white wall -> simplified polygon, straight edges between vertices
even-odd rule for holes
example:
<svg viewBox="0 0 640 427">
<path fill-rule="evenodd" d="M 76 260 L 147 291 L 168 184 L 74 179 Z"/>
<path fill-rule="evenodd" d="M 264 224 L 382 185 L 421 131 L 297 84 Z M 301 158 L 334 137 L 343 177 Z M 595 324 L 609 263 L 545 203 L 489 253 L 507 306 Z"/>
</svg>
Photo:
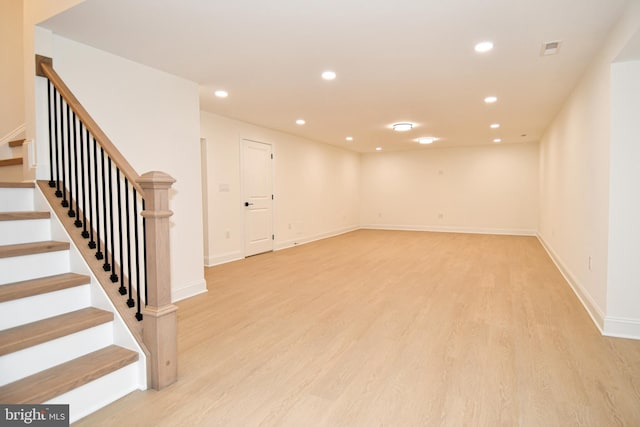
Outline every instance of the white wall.
<svg viewBox="0 0 640 427">
<path fill-rule="evenodd" d="M 23 18 L 22 1 L 1 1 L 0 6 L 0 62 L 2 66 L 2 78 L 0 78 L 0 140 L 25 124 L 23 84 L 24 77 L 23 64 L 23 39 L 22 32 Z"/>
<path fill-rule="evenodd" d="M 611 133 L 610 156 L 609 205 L 609 259 L 607 283 L 607 307 L 605 323 L 605 332 L 615 335 L 640 337 L 640 263 L 638 259 L 640 253 L 640 61 L 613 64 L 611 71 Z"/>
<path fill-rule="evenodd" d="M 632 1 L 596 57 L 542 138 L 540 148 L 540 205 L 539 236 L 588 310 L 597 325 L 607 333 L 605 326 L 605 316 L 612 308 L 607 301 L 607 273 L 610 257 L 618 254 L 608 254 L 609 215 L 611 116 L 611 63 L 640 25 L 640 2 Z"/>
<path fill-rule="evenodd" d="M 209 239 L 209 256 L 205 263 L 212 265 L 243 257 L 242 226 L 243 214 L 240 169 L 240 140 L 245 139 L 272 144 L 274 151 L 274 220 L 275 248 L 279 249 L 325 237 L 357 228 L 359 223 L 359 158 L 358 154 L 284 133 L 275 131 L 208 113 L 201 112 L 201 137 L 207 139 L 209 190 L 208 194 L 209 216 L 207 224 Z M 221 185 L 229 191 L 220 191 Z"/>
<path fill-rule="evenodd" d="M 26 126 L 26 137 L 30 139 L 36 138 L 35 83 L 35 54 L 36 50 L 35 45 L 35 26 L 39 23 L 51 17 L 84 1 L 85 0 L 23 0 L 19 1 L 11 0 L 17 3 L 22 3 L 23 11 L 23 21 L 21 29 L 22 33 L 23 52 L 24 92 L 24 118 Z"/>
<path fill-rule="evenodd" d="M 537 227 L 538 145 L 534 143 L 522 144 L 505 144 L 477 147 L 431 148 L 419 151 L 363 154 L 361 177 L 361 222 L 364 227 L 396 229 L 431 230 L 520 234 L 535 234 Z"/>
<path fill-rule="evenodd" d="M 170 209 L 175 213 L 171 219 L 171 248 L 172 296 L 174 301 L 206 290 L 203 271 L 201 186 L 200 173 L 199 110 L 198 86 L 194 83 L 67 39 L 53 35 L 53 57 L 55 69 L 83 105 L 140 175 L 152 170 L 164 171 L 177 180 L 170 194 Z"/>
</svg>

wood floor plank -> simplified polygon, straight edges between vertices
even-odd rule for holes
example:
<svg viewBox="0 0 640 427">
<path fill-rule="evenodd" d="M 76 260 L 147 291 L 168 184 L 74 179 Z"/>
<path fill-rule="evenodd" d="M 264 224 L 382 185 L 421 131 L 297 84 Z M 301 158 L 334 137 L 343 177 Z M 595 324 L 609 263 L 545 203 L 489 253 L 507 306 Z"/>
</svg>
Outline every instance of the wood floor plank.
<svg viewBox="0 0 640 427">
<path fill-rule="evenodd" d="M 2 181 L 4 182 L 0 182 L 0 188 L 35 188 L 35 183 L 33 182 L 6 182 Z"/>
<path fill-rule="evenodd" d="M 0 302 L 10 301 L 13 300 L 65 289 L 86 284 L 90 281 L 89 276 L 72 273 L 65 273 L 60 275 L 50 276 L 8 284 L 0 286 Z"/>
<path fill-rule="evenodd" d="M 50 218 L 50 212 L 46 211 L 31 211 L 27 212 L 0 212 L 0 221 L 10 221 L 23 220 L 42 219 L 46 219 Z"/>
<path fill-rule="evenodd" d="M 0 246 L 0 258 L 5 258 L 19 256 L 30 255 L 57 251 L 68 250 L 70 246 L 68 242 L 50 241 L 43 241 L 41 242 L 36 242 L 17 244 Z"/>
<path fill-rule="evenodd" d="M 130 419 L 158 426 L 188 425 L 335 426 L 567 426 L 640 425 L 640 342 L 602 336 L 536 238 L 532 237 L 364 230 L 207 269 L 208 293 L 179 302 L 179 382 L 160 392 L 137 392 L 78 422 L 77 426 L 126 424 Z"/>
<path fill-rule="evenodd" d="M 54 367 L 7 385 L 0 387 L 0 401 L 6 404 L 38 404 L 44 402 L 117 370 L 138 360 L 138 353 L 118 346 L 113 345 Z"/>
<path fill-rule="evenodd" d="M 0 331 L 0 356 L 39 344 L 111 321 L 113 320 L 113 313 L 92 307 L 87 308 L 64 314 L 31 323 Z"/>
</svg>

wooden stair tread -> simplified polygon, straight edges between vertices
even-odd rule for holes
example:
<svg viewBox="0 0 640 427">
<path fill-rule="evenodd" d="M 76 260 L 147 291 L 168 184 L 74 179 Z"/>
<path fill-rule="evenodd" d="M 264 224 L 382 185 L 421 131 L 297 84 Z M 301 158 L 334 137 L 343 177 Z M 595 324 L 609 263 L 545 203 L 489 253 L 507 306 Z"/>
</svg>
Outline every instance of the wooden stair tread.
<svg viewBox="0 0 640 427">
<path fill-rule="evenodd" d="M 69 249 L 70 245 L 68 242 L 51 241 L 44 241 L 42 242 L 34 242 L 18 244 L 0 246 L 0 258 L 4 258 L 11 257 L 28 255 L 67 250 Z"/>
<path fill-rule="evenodd" d="M 23 145 L 26 140 L 27 139 L 19 139 L 17 140 L 11 141 L 8 143 L 9 147 L 15 148 L 13 147 L 19 147 Z"/>
<path fill-rule="evenodd" d="M 20 165 L 23 163 L 23 159 L 24 158 L 20 157 L 18 158 L 14 158 L 4 159 L 0 160 L 0 167 L 5 166 L 9 166 Z"/>
<path fill-rule="evenodd" d="M 128 365 L 138 360 L 138 353 L 115 345 L 111 345 L 92 353 L 80 357 L 9 384 L 0 387 L 0 401 L 4 404 L 23 404 L 30 403 L 37 404 L 45 402 L 53 398 L 90 382 Z"/>
<path fill-rule="evenodd" d="M 35 188 L 35 183 L 33 182 L 0 182 L 0 188 Z"/>
<path fill-rule="evenodd" d="M 0 221 L 30 220 L 35 219 L 46 219 L 50 218 L 50 212 L 46 211 L 26 211 L 24 212 L 0 212 Z"/>
<path fill-rule="evenodd" d="M 12 328 L 0 331 L 0 356 L 17 351 L 39 344 L 111 321 L 113 320 L 113 313 L 92 307 L 83 309 L 60 315 Z"/>
<path fill-rule="evenodd" d="M 13 300 L 65 289 L 87 284 L 91 281 L 89 276 L 72 273 L 61 274 L 7 284 L 0 286 L 0 303 Z"/>
</svg>

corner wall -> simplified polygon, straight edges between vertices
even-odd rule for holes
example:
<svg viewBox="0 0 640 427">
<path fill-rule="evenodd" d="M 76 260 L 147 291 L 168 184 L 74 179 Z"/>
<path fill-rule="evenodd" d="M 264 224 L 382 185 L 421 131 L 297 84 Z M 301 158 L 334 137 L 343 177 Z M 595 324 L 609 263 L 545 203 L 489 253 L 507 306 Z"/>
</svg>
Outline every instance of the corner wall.
<svg viewBox="0 0 640 427">
<path fill-rule="evenodd" d="M 243 223 L 243 210 L 241 196 L 240 141 L 245 139 L 272 144 L 274 155 L 274 232 L 275 236 L 274 249 L 281 249 L 356 229 L 359 225 L 359 155 L 355 153 L 288 134 L 268 129 L 201 111 L 201 136 L 207 143 L 207 161 L 209 217 L 206 225 L 209 238 L 207 266 L 244 258 L 242 237 Z"/>
<path fill-rule="evenodd" d="M 630 2 L 627 9 L 598 54 L 542 138 L 540 145 L 540 204 L 539 237 L 589 312 L 597 326 L 606 334 L 614 334 L 605 326 L 605 316 L 617 310 L 608 302 L 608 269 L 616 253 L 609 253 L 609 233 L 610 215 L 615 216 L 616 205 L 610 205 L 610 183 L 611 121 L 611 64 L 640 26 L 640 2 Z"/>
<path fill-rule="evenodd" d="M 0 6 L 0 62 L 2 66 L 2 77 L 0 81 L 0 92 L 1 96 L 0 107 L 0 140 L 15 133 L 25 124 L 24 96 L 23 89 L 24 84 L 23 35 L 23 9 L 21 1 L 3 1 Z M 7 157 L 8 152 L 2 157 Z"/>
</svg>

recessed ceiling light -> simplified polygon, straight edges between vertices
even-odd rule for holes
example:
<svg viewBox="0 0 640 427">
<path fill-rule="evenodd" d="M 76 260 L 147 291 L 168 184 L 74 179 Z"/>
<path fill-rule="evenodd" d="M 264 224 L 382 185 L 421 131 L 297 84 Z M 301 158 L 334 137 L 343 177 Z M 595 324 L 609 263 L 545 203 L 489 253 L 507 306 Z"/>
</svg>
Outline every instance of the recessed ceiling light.
<svg viewBox="0 0 640 427">
<path fill-rule="evenodd" d="M 216 90 L 214 93 L 215 96 L 220 98 L 224 98 L 228 97 L 228 92 L 224 90 Z"/>
<path fill-rule="evenodd" d="M 301 119 L 297 119 L 296 122 L 296 124 L 300 125 L 304 125 L 306 123 L 305 120 Z"/>
<path fill-rule="evenodd" d="M 494 123 L 490 125 L 490 128 L 495 129 L 499 128 L 500 126 L 500 124 L 496 123 Z"/>
<path fill-rule="evenodd" d="M 489 104 L 494 103 L 497 101 L 497 97 L 495 96 L 489 96 L 484 99 L 484 102 Z"/>
<path fill-rule="evenodd" d="M 377 151 L 381 151 L 382 149 L 382 147 L 376 147 L 375 150 Z"/>
<path fill-rule="evenodd" d="M 417 139 L 417 141 L 421 144 L 425 145 L 426 144 L 431 144 L 437 140 L 437 138 L 433 137 L 422 137 Z"/>
<path fill-rule="evenodd" d="M 494 143 L 498 143 L 502 142 L 502 139 L 498 138 L 497 138 L 493 140 Z"/>
<path fill-rule="evenodd" d="M 396 123 L 392 125 L 393 130 L 396 131 L 401 132 L 408 131 L 412 129 L 413 125 L 412 123 L 408 123 L 404 122 L 402 123 Z"/>
<path fill-rule="evenodd" d="M 494 45 L 491 41 L 485 41 L 477 44 L 476 44 L 474 48 L 476 52 L 481 53 L 487 52 L 493 49 Z"/>
<path fill-rule="evenodd" d="M 348 136 L 344 139 L 346 139 L 346 141 L 353 141 L 353 137 L 352 136 Z"/>
<path fill-rule="evenodd" d="M 322 72 L 322 78 L 326 80 L 334 80 L 336 77 L 337 76 L 335 72 L 329 70 Z"/>
</svg>

